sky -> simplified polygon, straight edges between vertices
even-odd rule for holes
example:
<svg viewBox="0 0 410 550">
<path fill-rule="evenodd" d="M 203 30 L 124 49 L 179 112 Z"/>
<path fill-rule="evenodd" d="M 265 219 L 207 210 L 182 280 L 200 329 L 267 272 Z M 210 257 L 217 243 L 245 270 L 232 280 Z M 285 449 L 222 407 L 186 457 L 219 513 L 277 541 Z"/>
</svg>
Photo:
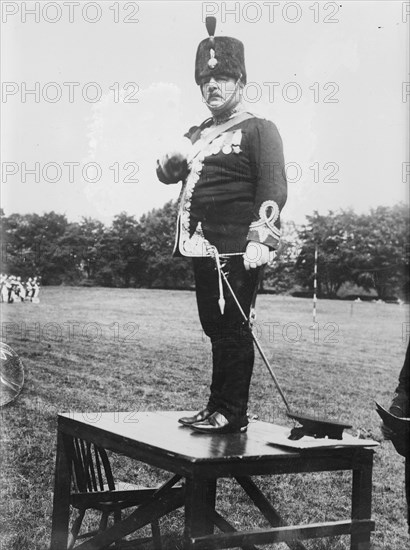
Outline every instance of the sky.
<svg viewBox="0 0 410 550">
<path fill-rule="evenodd" d="M 61 212 L 71 221 L 80 221 L 82 217 L 94 217 L 108 224 L 122 210 L 139 218 L 142 214 L 178 197 L 181 184 L 165 186 L 155 176 L 156 158 L 179 140 L 183 133 L 209 116 L 193 77 L 196 46 L 206 36 L 205 15 L 217 16 L 216 35 L 234 36 L 244 42 L 248 82 L 243 95 L 248 109 L 275 122 L 283 139 L 290 196 L 281 217 L 302 224 L 309 213 L 351 208 L 361 213 L 378 206 L 407 202 L 410 177 L 408 170 L 409 142 L 408 133 L 410 90 L 408 83 L 409 3 L 392 1 L 302 2 L 107 2 L 2 2 L 2 146 L 2 206 L 6 214 Z"/>
</svg>

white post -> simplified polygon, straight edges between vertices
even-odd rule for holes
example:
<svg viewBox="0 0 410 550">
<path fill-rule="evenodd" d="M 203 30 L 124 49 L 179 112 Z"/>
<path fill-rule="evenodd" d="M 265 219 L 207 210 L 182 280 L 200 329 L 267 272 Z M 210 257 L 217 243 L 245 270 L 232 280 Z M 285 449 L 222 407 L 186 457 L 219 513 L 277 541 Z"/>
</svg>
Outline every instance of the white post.
<svg viewBox="0 0 410 550">
<path fill-rule="evenodd" d="M 315 247 L 314 262 L 314 282 L 313 303 L 313 324 L 317 323 L 316 322 L 316 314 L 317 294 L 317 267 L 318 253 L 318 249 L 316 245 Z"/>
</svg>

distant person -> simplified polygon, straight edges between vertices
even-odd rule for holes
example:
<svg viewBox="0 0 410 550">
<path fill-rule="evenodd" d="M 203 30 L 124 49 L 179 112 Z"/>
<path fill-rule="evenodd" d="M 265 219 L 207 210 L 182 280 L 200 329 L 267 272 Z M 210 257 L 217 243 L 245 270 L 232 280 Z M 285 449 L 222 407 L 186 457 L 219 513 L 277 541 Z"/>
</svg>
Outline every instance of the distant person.
<svg viewBox="0 0 410 550">
<path fill-rule="evenodd" d="M 33 303 L 39 303 L 39 298 L 40 286 L 39 279 L 38 277 L 34 277 L 33 282 L 33 286 L 32 295 L 31 299 Z"/>
<path fill-rule="evenodd" d="M 404 363 L 399 376 L 399 382 L 389 410 L 390 413 L 398 417 L 407 418 L 410 416 L 410 343 L 409 341 Z M 383 423 L 381 429 L 385 439 L 392 441 L 397 451 L 400 454 L 405 457 L 405 485 L 407 505 L 407 518 L 410 535 L 410 442 L 408 438 L 404 440 L 396 434 Z"/>
<path fill-rule="evenodd" d="M 18 277 L 17 278 L 18 286 L 16 294 L 20 299 L 23 303 L 25 300 L 26 292 L 24 284 L 23 284 L 20 276 Z"/>
<path fill-rule="evenodd" d="M 29 277 L 25 284 L 26 290 L 26 299 L 30 301 L 31 301 L 32 292 L 33 288 L 32 283 L 32 279 L 33 278 Z"/>
<path fill-rule="evenodd" d="M 8 303 L 13 303 L 15 298 L 15 293 L 14 293 L 16 281 L 14 275 L 10 275 L 7 279 L 6 283 L 7 291 L 8 291 L 7 300 Z"/>
<path fill-rule="evenodd" d="M 5 274 L 1 274 L 0 279 L 0 302 L 7 302 L 8 292 L 6 281 L 7 281 L 7 275 Z"/>
<path fill-rule="evenodd" d="M 20 300 L 21 302 L 21 291 L 23 287 L 22 288 L 21 277 L 19 276 L 18 275 L 15 279 L 13 286 L 13 290 L 15 295 L 15 298 Z"/>
</svg>

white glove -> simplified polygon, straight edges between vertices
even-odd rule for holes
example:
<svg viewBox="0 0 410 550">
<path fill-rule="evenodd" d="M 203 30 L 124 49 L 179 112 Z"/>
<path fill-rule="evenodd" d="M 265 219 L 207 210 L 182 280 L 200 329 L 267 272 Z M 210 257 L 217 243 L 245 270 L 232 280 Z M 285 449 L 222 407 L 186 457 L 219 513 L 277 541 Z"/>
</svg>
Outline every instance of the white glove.
<svg viewBox="0 0 410 550">
<path fill-rule="evenodd" d="M 192 147 L 191 141 L 187 138 L 183 138 L 177 141 L 173 141 L 172 145 L 168 148 L 166 153 L 161 156 L 158 161 L 161 168 L 166 175 L 172 175 L 176 173 L 182 166 L 184 162 L 188 160 Z"/>
<path fill-rule="evenodd" d="M 247 270 L 261 266 L 267 263 L 273 259 L 275 253 L 269 249 L 269 247 L 261 243 L 254 241 L 250 241 L 247 246 L 243 259 L 245 268 Z"/>
</svg>

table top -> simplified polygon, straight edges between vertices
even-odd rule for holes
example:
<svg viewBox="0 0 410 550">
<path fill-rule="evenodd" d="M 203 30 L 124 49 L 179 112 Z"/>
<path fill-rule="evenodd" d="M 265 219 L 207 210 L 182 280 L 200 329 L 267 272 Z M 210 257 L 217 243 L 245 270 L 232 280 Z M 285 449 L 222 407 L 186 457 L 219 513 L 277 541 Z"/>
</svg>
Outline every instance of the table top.
<svg viewBox="0 0 410 550">
<path fill-rule="evenodd" d="M 178 423 L 178 418 L 192 414 L 192 411 L 117 412 L 81 413 L 77 412 L 63 413 L 59 415 L 60 429 L 66 433 L 87 439 L 90 434 L 104 437 L 104 443 L 115 441 L 117 446 L 123 443 L 124 448 L 133 447 L 194 463 L 202 462 L 235 461 L 244 461 L 266 459 L 280 459 L 300 456 L 301 450 L 280 447 L 272 443 L 279 435 L 283 437 L 289 433 L 289 428 L 261 421 L 251 422 L 246 433 L 208 435 L 196 432 Z M 339 454 L 353 450 L 349 448 L 327 449 L 308 450 L 302 453 L 329 454 L 337 450 Z"/>
</svg>

